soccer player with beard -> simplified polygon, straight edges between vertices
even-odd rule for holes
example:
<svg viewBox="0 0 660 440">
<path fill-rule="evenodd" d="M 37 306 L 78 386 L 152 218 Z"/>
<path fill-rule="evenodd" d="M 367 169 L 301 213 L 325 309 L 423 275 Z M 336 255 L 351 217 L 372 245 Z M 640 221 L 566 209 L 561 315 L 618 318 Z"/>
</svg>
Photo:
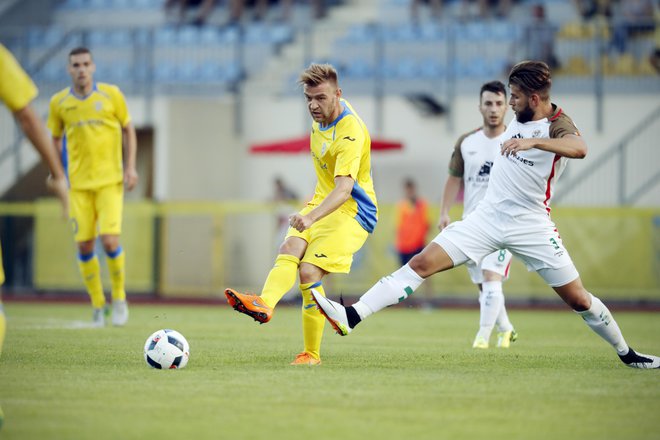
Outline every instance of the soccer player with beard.
<svg viewBox="0 0 660 440">
<path fill-rule="evenodd" d="M 371 173 L 370 136 L 364 123 L 348 102 L 343 99 L 335 68 L 326 64 L 311 64 L 300 76 L 299 82 L 302 86 L 308 109 L 313 120 L 310 139 L 311 158 L 318 179 L 313 198 L 301 211 L 289 217 L 289 229 L 260 295 L 244 294 L 227 288 L 225 294 L 229 303 L 234 309 L 251 317 L 262 324 L 269 321 L 278 302 L 293 286 L 299 274 L 302 296 L 302 315 L 304 350 L 298 354 L 290 365 L 320 365 L 320 346 L 325 320 L 318 310 L 311 296 L 311 288 L 316 289 L 317 295 L 323 295 L 322 279 L 329 273 L 349 273 L 354 253 L 359 250 L 376 225 L 378 211 Z"/>
<path fill-rule="evenodd" d="M 449 175 L 445 184 L 438 226 L 441 231 L 450 224 L 449 211 L 455 201 L 461 187 L 464 186 L 464 203 L 463 218 L 467 217 L 475 208 L 486 192 L 493 163 L 502 143 L 505 139 L 506 90 L 504 84 L 499 81 L 491 81 L 481 86 L 479 108 L 483 121 L 482 126 L 460 137 L 455 146 L 449 165 Z M 480 318 L 480 327 L 473 343 L 473 348 L 485 349 L 489 348 L 489 341 L 494 325 L 498 326 L 497 348 L 508 348 L 518 337 L 508 317 L 502 287 L 502 281 L 508 278 L 512 254 L 505 249 L 499 249 L 483 258 L 479 265 L 469 260 L 466 264 L 471 280 L 479 288 Z"/>
<path fill-rule="evenodd" d="M 470 260 L 477 262 L 496 250 L 505 248 L 524 262 L 529 269 L 536 271 L 583 320 L 596 333 L 613 347 L 624 364 L 633 368 L 660 368 L 660 357 L 637 353 L 627 344 L 618 325 L 607 307 L 595 296 L 586 290 L 550 216 L 550 202 L 556 182 L 569 158 L 581 159 L 586 156 L 587 146 L 571 119 L 550 100 L 551 72 L 545 63 L 537 61 L 524 61 L 515 65 L 509 74 L 510 104 L 517 117 L 507 126 L 500 154 L 495 159 L 486 195 L 475 210 L 463 220 L 450 224 L 419 254 L 406 265 L 390 275 L 383 278 L 349 308 L 311 291 L 322 312 L 340 335 L 347 335 L 360 322 L 375 312 L 404 300 L 415 291 L 427 277 L 465 263 Z"/>
</svg>

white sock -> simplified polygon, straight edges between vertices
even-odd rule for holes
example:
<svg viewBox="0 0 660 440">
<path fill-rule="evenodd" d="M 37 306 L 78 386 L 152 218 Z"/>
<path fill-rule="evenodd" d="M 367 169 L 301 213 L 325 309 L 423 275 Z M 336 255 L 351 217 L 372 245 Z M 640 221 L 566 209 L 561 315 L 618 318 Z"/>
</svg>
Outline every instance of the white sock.
<svg viewBox="0 0 660 440">
<path fill-rule="evenodd" d="M 504 302 L 504 300 L 501 281 L 490 281 L 482 283 L 482 293 L 480 296 L 480 328 L 477 336 L 482 337 L 487 341 L 490 337 L 491 333 Z"/>
<path fill-rule="evenodd" d="M 618 325 L 605 305 L 596 297 L 591 294 L 591 306 L 588 310 L 577 313 L 582 316 L 587 325 L 602 338 L 612 345 L 616 349 L 618 354 L 624 355 L 628 352 L 629 348 L 622 334 Z"/>
<path fill-rule="evenodd" d="M 506 300 L 503 298 L 502 305 L 498 314 L 496 321 L 496 325 L 499 332 L 505 332 L 513 330 L 513 325 L 509 319 L 505 304 Z"/>
<path fill-rule="evenodd" d="M 414 292 L 422 283 L 425 279 L 420 276 L 407 264 L 402 267 L 390 275 L 382 278 L 368 291 L 360 297 L 359 301 L 352 305 L 362 319 L 384 308 L 398 303 L 404 300 Z"/>
</svg>

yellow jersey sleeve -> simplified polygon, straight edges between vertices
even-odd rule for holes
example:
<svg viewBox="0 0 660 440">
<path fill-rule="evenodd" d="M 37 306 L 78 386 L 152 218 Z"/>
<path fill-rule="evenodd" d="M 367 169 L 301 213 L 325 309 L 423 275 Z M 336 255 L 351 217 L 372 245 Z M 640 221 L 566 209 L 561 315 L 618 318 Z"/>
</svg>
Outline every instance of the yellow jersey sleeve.
<svg viewBox="0 0 660 440">
<path fill-rule="evenodd" d="M 130 123 L 131 119 L 127 106 L 125 98 L 123 94 L 119 88 L 115 86 L 109 89 L 111 98 L 114 104 L 115 108 L 115 114 L 121 126 L 121 127 L 125 127 Z"/>
<path fill-rule="evenodd" d="M 0 44 L 0 98 L 10 110 L 13 113 L 26 107 L 31 101 L 35 99 L 38 93 L 38 89 L 30 78 L 22 68 L 10 51 Z"/>
</svg>

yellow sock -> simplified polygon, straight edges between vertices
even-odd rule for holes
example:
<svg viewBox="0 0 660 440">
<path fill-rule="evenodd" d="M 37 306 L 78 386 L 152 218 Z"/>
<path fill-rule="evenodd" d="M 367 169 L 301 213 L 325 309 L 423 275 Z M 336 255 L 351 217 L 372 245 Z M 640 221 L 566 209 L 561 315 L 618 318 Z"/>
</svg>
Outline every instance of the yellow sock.
<svg viewBox="0 0 660 440">
<path fill-rule="evenodd" d="M 122 301 L 126 300 L 125 285 L 125 256 L 121 246 L 111 253 L 107 253 L 107 262 L 110 275 L 112 292 L 111 292 L 113 301 L 117 300 Z"/>
<path fill-rule="evenodd" d="M 93 253 L 86 255 L 79 255 L 78 264 L 87 291 L 89 295 L 94 308 L 102 308 L 105 304 L 105 298 L 100 276 L 100 266 L 99 261 L 96 255 Z"/>
<path fill-rule="evenodd" d="M 279 301 L 293 286 L 296 280 L 297 272 L 300 261 L 297 257 L 285 254 L 281 254 L 277 256 L 275 263 L 268 276 L 262 290 L 261 297 L 264 302 L 270 307 L 274 307 Z"/>
<path fill-rule="evenodd" d="M 315 283 L 310 283 L 300 284 L 300 288 L 302 293 L 302 322 L 303 328 L 304 350 L 316 359 L 320 359 L 320 349 L 324 326 L 326 321 L 317 308 L 310 291 L 312 287 L 323 296 L 326 294 L 320 281 Z"/>
<path fill-rule="evenodd" d="M 0 301 L 0 354 L 1 356 L 4 341 L 6 332 L 6 320 L 3 307 L 3 305 Z"/>
</svg>

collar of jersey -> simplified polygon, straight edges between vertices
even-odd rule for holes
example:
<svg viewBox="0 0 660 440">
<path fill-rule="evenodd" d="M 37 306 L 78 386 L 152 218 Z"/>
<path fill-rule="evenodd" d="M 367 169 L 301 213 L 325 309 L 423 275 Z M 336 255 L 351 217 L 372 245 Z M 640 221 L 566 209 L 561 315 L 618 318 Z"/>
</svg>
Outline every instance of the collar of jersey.
<svg viewBox="0 0 660 440">
<path fill-rule="evenodd" d="M 339 116 L 331 123 L 326 126 L 321 126 L 323 125 L 319 124 L 319 131 L 325 131 L 333 127 L 344 117 L 349 114 L 350 114 L 350 111 L 344 102 L 341 102 L 341 103 L 343 110 Z"/>
<path fill-rule="evenodd" d="M 77 95 L 74 91 L 73 86 L 70 89 L 69 93 L 74 97 L 77 99 L 84 101 L 85 100 L 95 92 L 98 91 L 97 84 L 96 82 L 93 82 L 93 86 L 89 94 L 86 95 L 82 97 Z"/>
</svg>

